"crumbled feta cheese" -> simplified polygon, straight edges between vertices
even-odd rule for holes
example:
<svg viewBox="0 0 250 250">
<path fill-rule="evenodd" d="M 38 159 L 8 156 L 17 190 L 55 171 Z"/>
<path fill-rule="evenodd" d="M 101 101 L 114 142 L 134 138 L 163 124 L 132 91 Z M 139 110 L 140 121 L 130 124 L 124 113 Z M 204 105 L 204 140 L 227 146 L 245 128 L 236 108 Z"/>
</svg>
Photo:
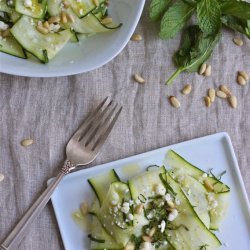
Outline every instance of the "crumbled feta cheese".
<svg viewBox="0 0 250 250">
<path fill-rule="evenodd" d="M 138 198 L 137 200 L 136 198 L 135 203 L 137 205 L 141 204 L 141 202 Z"/>
<path fill-rule="evenodd" d="M 154 248 L 154 246 L 149 242 L 144 242 L 140 244 L 139 250 L 153 250 Z"/>
<path fill-rule="evenodd" d="M 60 25 L 58 24 L 53 24 L 53 23 L 49 25 L 49 30 L 51 33 L 58 32 L 60 29 Z"/>
<path fill-rule="evenodd" d="M 132 221 L 134 218 L 133 214 L 129 213 L 131 214 L 128 214 L 127 219 L 128 217 L 128 220 Z"/>
<path fill-rule="evenodd" d="M 10 0 L 7 2 L 9 6 L 12 6 L 14 4 L 13 0 Z"/>
<path fill-rule="evenodd" d="M 173 199 L 172 198 L 170 194 L 168 192 L 164 197 L 165 201 L 169 201 Z"/>
<path fill-rule="evenodd" d="M 159 195 L 163 196 L 164 195 L 166 191 L 164 186 L 161 184 L 157 184 L 155 188 L 155 192 L 158 196 Z"/>
<path fill-rule="evenodd" d="M 216 208 L 218 206 L 218 202 L 219 201 L 215 200 L 211 203 L 210 207 L 211 205 L 211 208 Z"/>
<path fill-rule="evenodd" d="M 128 213 L 130 209 L 129 204 L 128 202 L 124 202 L 122 207 L 121 210 L 123 213 L 127 214 Z"/>
<path fill-rule="evenodd" d="M 2 21 L 0 21 L 0 30 L 7 30 L 9 28 L 8 24 L 6 24 Z"/>
<path fill-rule="evenodd" d="M 129 201 L 130 206 L 134 204 L 134 201 L 132 200 Z"/>
<path fill-rule="evenodd" d="M 148 219 L 152 219 L 153 217 L 153 213 L 150 212 L 147 216 Z"/>
<path fill-rule="evenodd" d="M 168 219 L 170 221 L 171 221 L 175 220 L 178 215 L 178 212 L 175 208 L 170 214 L 169 212 Z"/>
<path fill-rule="evenodd" d="M 79 12 L 80 15 L 83 15 L 83 9 L 80 9 Z"/>
<path fill-rule="evenodd" d="M 168 245 L 168 243 L 169 242 L 165 241 L 163 243 L 164 246 Z"/>
<path fill-rule="evenodd" d="M 32 0 L 25 0 L 24 2 L 24 6 L 28 8 L 32 7 Z"/>
<path fill-rule="evenodd" d="M 208 177 L 207 173 L 205 173 L 201 176 L 204 178 L 207 178 Z"/>
<path fill-rule="evenodd" d="M 166 222 L 163 220 L 162 219 L 160 226 L 161 233 L 163 233 L 165 229 L 166 225 Z"/>
<path fill-rule="evenodd" d="M 176 205 L 180 205 L 180 200 L 177 198 L 175 198 L 175 203 Z"/>
</svg>

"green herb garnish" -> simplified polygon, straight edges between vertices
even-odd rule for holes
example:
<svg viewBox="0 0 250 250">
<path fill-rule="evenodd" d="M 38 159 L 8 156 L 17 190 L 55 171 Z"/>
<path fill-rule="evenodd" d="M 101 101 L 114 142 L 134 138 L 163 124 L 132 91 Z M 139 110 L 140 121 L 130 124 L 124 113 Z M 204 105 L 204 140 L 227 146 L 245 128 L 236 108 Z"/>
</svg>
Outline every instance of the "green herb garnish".
<svg viewBox="0 0 250 250">
<path fill-rule="evenodd" d="M 170 84 L 181 72 L 186 71 L 192 72 L 197 71 L 202 64 L 203 63 L 208 60 L 220 38 L 221 29 L 223 25 L 229 28 L 237 31 L 245 35 L 250 39 L 250 3 L 245 1 L 229 0 L 178 0 L 174 1 L 168 0 L 152 0 L 150 7 L 150 18 L 154 21 L 160 20 L 160 30 L 159 35 L 161 39 L 167 39 L 175 37 L 176 34 L 184 28 L 194 15 L 196 16 L 194 25 L 189 25 L 189 27 L 184 29 L 183 36 L 184 38 L 178 52 L 174 56 L 174 60 L 178 68 L 174 74 L 166 81 L 166 84 Z"/>
</svg>

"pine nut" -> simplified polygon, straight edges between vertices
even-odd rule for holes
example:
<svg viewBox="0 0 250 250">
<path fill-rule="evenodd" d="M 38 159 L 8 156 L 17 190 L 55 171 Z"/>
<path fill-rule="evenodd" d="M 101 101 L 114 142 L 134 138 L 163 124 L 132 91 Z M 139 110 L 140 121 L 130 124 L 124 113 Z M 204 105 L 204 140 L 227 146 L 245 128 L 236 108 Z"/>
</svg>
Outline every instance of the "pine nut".
<svg viewBox="0 0 250 250">
<path fill-rule="evenodd" d="M 66 13 L 65 12 L 61 12 L 61 22 L 64 24 L 66 24 L 68 20 L 67 19 Z"/>
<path fill-rule="evenodd" d="M 204 99 L 206 107 L 210 107 L 211 105 L 211 101 L 210 97 L 206 96 L 205 95 Z"/>
<path fill-rule="evenodd" d="M 3 38 L 9 37 L 11 34 L 9 29 L 7 29 L 3 31 L 2 32 L 1 34 Z"/>
<path fill-rule="evenodd" d="M 125 250 L 134 250 L 135 249 L 135 245 L 133 243 L 129 242 L 128 242 L 124 249 Z"/>
<path fill-rule="evenodd" d="M 213 185 L 211 184 L 208 178 L 207 177 L 204 181 L 204 185 L 207 190 L 209 191 L 213 191 L 214 189 Z"/>
<path fill-rule="evenodd" d="M 233 38 L 233 42 L 238 46 L 243 46 L 244 43 L 242 39 L 238 38 Z"/>
<path fill-rule="evenodd" d="M 139 83 L 145 83 L 145 81 L 140 75 L 136 74 L 134 76 L 135 81 Z"/>
<path fill-rule="evenodd" d="M 74 17 L 69 13 L 66 13 L 67 19 L 68 21 L 74 23 L 75 21 Z"/>
<path fill-rule="evenodd" d="M 135 211 L 136 214 L 142 214 L 144 206 L 143 204 L 140 204 L 136 206 Z"/>
<path fill-rule="evenodd" d="M 49 30 L 46 28 L 42 26 L 39 25 L 36 27 L 37 31 L 38 31 L 43 34 L 45 35 L 49 33 Z"/>
<path fill-rule="evenodd" d="M 232 108 L 237 108 L 237 98 L 234 96 L 230 96 L 229 99 L 229 104 L 230 104 Z"/>
<path fill-rule="evenodd" d="M 205 63 L 203 63 L 200 68 L 199 70 L 199 74 L 202 75 L 205 73 L 207 66 L 207 64 Z"/>
<path fill-rule="evenodd" d="M 155 234 L 156 231 L 156 227 L 152 227 L 148 233 L 148 236 L 151 237 Z"/>
<path fill-rule="evenodd" d="M 144 242 L 152 242 L 152 238 L 146 235 L 143 235 L 142 238 Z"/>
<path fill-rule="evenodd" d="M 4 175 L 0 173 L 0 182 L 4 180 Z"/>
<path fill-rule="evenodd" d="M 107 25 L 112 23 L 112 21 L 113 21 L 111 17 L 105 17 L 101 22 L 102 24 Z"/>
<path fill-rule="evenodd" d="M 246 81 L 244 77 L 240 75 L 238 75 L 237 78 L 237 83 L 242 86 L 246 85 L 247 82 Z"/>
<path fill-rule="evenodd" d="M 25 147 L 27 147 L 33 144 L 35 142 L 31 139 L 25 139 L 21 141 L 21 145 Z"/>
<path fill-rule="evenodd" d="M 212 69 L 211 65 L 208 65 L 204 73 L 204 76 L 208 77 L 211 76 L 212 70 Z"/>
<path fill-rule="evenodd" d="M 168 200 L 167 203 L 168 206 L 173 209 L 174 207 L 175 209 L 175 206 L 173 202 L 174 201 Z"/>
<path fill-rule="evenodd" d="M 70 7 L 70 3 L 66 1 L 64 1 L 63 4 L 64 8 L 68 9 L 66 8 Z"/>
<path fill-rule="evenodd" d="M 243 71 L 238 71 L 239 76 L 240 74 L 247 82 L 249 79 L 249 74 L 248 76 L 247 72 Z"/>
<path fill-rule="evenodd" d="M 180 108 L 181 105 L 179 101 L 176 97 L 172 96 L 171 97 L 170 95 L 169 100 L 172 106 L 176 108 Z"/>
<path fill-rule="evenodd" d="M 192 92 L 192 86 L 189 84 L 187 84 L 187 86 L 186 84 L 182 90 L 182 94 L 184 95 L 186 95 L 190 94 L 191 90 Z"/>
<path fill-rule="evenodd" d="M 53 16 L 48 19 L 48 23 L 50 24 L 54 23 L 52 24 L 56 23 L 59 23 L 61 19 L 60 18 L 59 16 Z"/>
<path fill-rule="evenodd" d="M 217 91 L 216 92 L 216 96 L 220 98 L 224 98 L 223 99 L 227 98 L 227 96 L 223 91 L 219 90 Z"/>
<path fill-rule="evenodd" d="M 219 87 L 221 91 L 225 93 L 228 97 L 231 96 L 231 90 L 225 85 L 220 85 L 220 87 Z"/>
<path fill-rule="evenodd" d="M 130 40 L 135 41 L 141 41 L 142 40 L 142 36 L 139 34 L 133 34 Z"/>
<path fill-rule="evenodd" d="M 209 97 L 211 102 L 214 102 L 215 100 L 215 89 L 211 88 L 208 90 L 208 97 Z"/>
<path fill-rule="evenodd" d="M 93 0 L 93 1 L 95 5 L 95 6 L 99 6 L 99 0 Z"/>
<path fill-rule="evenodd" d="M 88 204 L 86 202 L 82 202 L 84 203 L 81 203 L 80 208 L 82 215 L 86 215 L 88 212 Z"/>
<path fill-rule="evenodd" d="M 45 21 L 43 24 L 43 26 L 47 29 L 49 29 L 49 25 L 48 21 Z"/>
</svg>

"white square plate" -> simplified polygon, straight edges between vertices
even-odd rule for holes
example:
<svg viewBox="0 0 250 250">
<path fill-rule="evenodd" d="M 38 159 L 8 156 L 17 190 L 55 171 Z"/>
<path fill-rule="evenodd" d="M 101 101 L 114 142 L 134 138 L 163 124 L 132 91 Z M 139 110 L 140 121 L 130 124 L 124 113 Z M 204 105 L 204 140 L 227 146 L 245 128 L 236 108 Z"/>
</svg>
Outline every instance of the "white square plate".
<svg viewBox="0 0 250 250">
<path fill-rule="evenodd" d="M 58 223 L 64 244 L 66 250 L 85 250 L 89 249 L 89 241 L 87 237 L 88 232 L 75 223 L 72 218 L 72 213 L 78 209 L 81 202 L 86 201 L 90 202 L 94 199 L 94 194 L 87 181 L 87 179 L 101 173 L 114 168 L 123 181 L 129 178 L 134 174 L 145 170 L 147 166 L 154 164 L 163 165 L 166 153 L 170 149 L 174 150 L 193 164 L 206 171 L 213 168 L 214 173 L 220 173 L 225 170 L 228 172 L 223 177 L 223 181 L 231 187 L 231 199 L 229 211 L 218 233 L 216 233 L 223 244 L 220 249 L 241 250 L 250 250 L 250 211 L 248 199 L 238 165 L 229 136 L 225 133 L 220 133 L 177 144 L 127 158 L 73 173 L 66 176 L 53 194 L 52 201 Z M 131 166 L 134 166 L 134 172 L 131 172 Z"/>
<path fill-rule="evenodd" d="M 122 27 L 114 31 L 96 35 L 82 41 L 79 45 L 75 43 L 69 43 L 60 51 L 56 57 L 47 64 L 43 64 L 38 61 L 30 59 L 27 60 L 8 55 L 0 52 L 0 72 L 16 75 L 34 77 L 54 77 L 77 74 L 90 71 L 102 66 L 119 54 L 128 42 L 135 29 L 141 15 L 146 0 L 114 0 L 110 2 L 109 13 L 116 23 L 123 23 Z"/>
</svg>

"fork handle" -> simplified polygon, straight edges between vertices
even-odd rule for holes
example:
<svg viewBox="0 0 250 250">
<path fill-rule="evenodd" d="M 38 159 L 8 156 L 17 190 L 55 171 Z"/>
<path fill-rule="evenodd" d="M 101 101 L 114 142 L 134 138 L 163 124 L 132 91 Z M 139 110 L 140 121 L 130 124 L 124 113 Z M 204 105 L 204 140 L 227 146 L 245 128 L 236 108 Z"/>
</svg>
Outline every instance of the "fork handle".
<svg viewBox="0 0 250 250">
<path fill-rule="evenodd" d="M 1 250 L 13 250 L 17 249 L 17 246 L 25 235 L 26 235 L 27 231 L 27 230 L 30 225 L 38 216 L 46 205 L 50 199 L 53 192 L 56 188 L 64 176 L 70 172 L 71 170 L 75 168 L 75 165 L 70 162 L 71 161 L 66 161 L 64 166 L 61 170 L 60 172 L 57 176 L 52 182 L 45 190 L 35 202 L 28 210 L 21 219 L 8 236 L 4 241 L 0 247 Z"/>
</svg>

